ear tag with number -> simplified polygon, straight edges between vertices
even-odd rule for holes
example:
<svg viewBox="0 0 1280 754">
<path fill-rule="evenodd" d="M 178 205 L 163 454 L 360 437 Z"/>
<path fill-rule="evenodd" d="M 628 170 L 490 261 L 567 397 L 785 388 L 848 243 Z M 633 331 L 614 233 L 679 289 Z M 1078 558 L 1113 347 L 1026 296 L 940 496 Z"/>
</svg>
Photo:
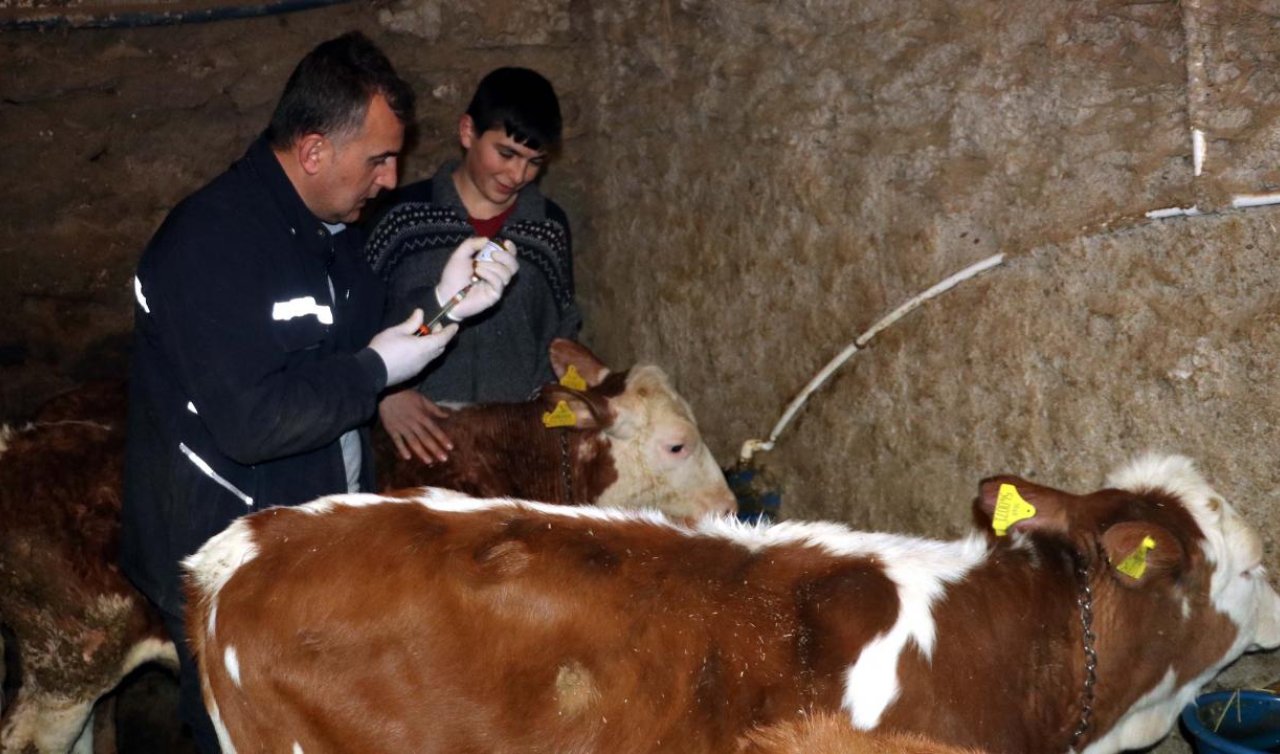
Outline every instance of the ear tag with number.
<svg viewBox="0 0 1280 754">
<path fill-rule="evenodd" d="M 1149 536 L 1145 536 L 1140 545 L 1116 566 L 1116 570 L 1136 580 L 1140 579 L 1145 572 L 1147 565 L 1147 553 L 1156 547 L 1156 542 Z"/>
<path fill-rule="evenodd" d="M 553 411 L 544 413 L 542 417 L 542 422 L 546 428 L 569 427 L 577 426 L 577 417 L 568 405 L 566 401 L 562 400 L 557 403 Z"/>
<path fill-rule="evenodd" d="M 569 365 L 564 375 L 560 378 L 559 383 L 561 386 L 580 391 L 587 389 L 587 384 L 585 380 L 579 373 L 574 365 Z"/>
<path fill-rule="evenodd" d="M 1022 497 L 1015 486 L 1006 482 L 1000 485 L 997 497 L 997 501 L 993 515 L 992 526 L 997 536 L 1005 536 L 1009 528 L 1019 521 L 1034 517 L 1037 513 L 1036 508 Z"/>
</svg>

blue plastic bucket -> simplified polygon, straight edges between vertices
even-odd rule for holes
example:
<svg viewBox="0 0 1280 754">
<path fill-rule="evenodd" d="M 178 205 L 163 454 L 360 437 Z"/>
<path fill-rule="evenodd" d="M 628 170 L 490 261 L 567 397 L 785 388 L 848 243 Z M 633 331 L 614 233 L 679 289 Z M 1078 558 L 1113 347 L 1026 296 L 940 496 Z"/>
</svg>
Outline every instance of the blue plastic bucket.
<svg viewBox="0 0 1280 754">
<path fill-rule="evenodd" d="M 739 462 L 724 471 L 726 480 L 737 501 L 739 520 L 750 523 L 762 522 L 767 523 L 777 519 L 781 503 L 780 495 L 769 476 L 747 462 Z"/>
<path fill-rule="evenodd" d="M 1226 690 L 1202 694 L 1181 712 L 1181 720 L 1191 739 L 1197 754 L 1255 754 L 1280 751 L 1280 698 L 1268 692 L 1249 690 Z"/>
</svg>

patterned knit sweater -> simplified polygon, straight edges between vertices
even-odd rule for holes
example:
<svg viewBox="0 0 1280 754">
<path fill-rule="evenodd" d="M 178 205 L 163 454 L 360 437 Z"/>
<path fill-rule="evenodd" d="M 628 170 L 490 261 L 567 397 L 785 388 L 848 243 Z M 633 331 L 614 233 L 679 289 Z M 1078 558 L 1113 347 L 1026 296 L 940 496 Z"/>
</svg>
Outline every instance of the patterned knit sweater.
<svg viewBox="0 0 1280 754">
<path fill-rule="evenodd" d="M 521 189 L 514 210 L 497 236 L 516 243 L 521 268 L 493 309 L 465 320 L 446 353 L 427 367 L 414 386 L 434 401 L 471 402 L 520 401 L 553 377 L 548 357 L 549 342 L 556 337 L 576 338 L 582 319 L 575 301 L 570 228 L 564 211 L 532 184 Z M 390 208 L 372 229 L 366 248 L 369 263 L 388 283 L 385 325 L 403 321 L 416 306 L 429 316 L 439 309 L 433 293 L 447 259 L 459 243 L 474 234 L 451 177 L 459 162 L 451 160 L 440 167 L 431 179 L 406 186 L 392 194 Z"/>
</svg>

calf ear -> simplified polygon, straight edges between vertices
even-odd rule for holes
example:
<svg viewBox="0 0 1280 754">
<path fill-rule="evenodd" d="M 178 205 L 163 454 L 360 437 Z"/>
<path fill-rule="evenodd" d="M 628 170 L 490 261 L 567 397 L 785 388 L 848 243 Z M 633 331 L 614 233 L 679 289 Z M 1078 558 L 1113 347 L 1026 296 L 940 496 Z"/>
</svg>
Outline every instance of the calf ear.
<svg viewBox="0 0 1280 754">
<path fill-rule="evenodd" d="M 557 379 L 563 378 L 572 365 L 590 388 L 598 386 L 610 372 L 607 366 L 591 351 L 577 342 L 565 339 L 557 338 L 552 341 L 549 347 L 549 358 Z"/>
<path fill-rule="evenodd" d="M 606 429 L 613 423 L 611 413 L 605 399 L 591 393 L 586 393 L 558 384 L 544 386 L 539 395 L 540 399 L 552 414 L 556 412 L 562 402 L 573 415 L 574 419 L 571 425 L 566 422 L 554 422 L 547 426 L 571 426 L 577 429 L 586 430 Z"/>
<path fill-rule="evenodd" d="M 1037 531 L 1066 535 L 1068 531 L 1067 505 L 1074 496 L 1051 488 L 1032 483 L 1015 476 L 1006 476 L 986 478 L 980 483 L 979 496 L 974 502 L 973 512 L 976 525 L 997 536 L 1002 536 L 1012 531 Z"/>
<path fill-rule="evenodd" d="M 1102 544 L 1113 579 L 1126 586 L 1136 587 L 1165 576 L 1175 576 L 1182 571 L 1185 553 L 1179 541 L 1165 528 L 1153 523 L 1138 521 L 1127 521 L 1110 526 L 1102 536 Z"/>
</svg>

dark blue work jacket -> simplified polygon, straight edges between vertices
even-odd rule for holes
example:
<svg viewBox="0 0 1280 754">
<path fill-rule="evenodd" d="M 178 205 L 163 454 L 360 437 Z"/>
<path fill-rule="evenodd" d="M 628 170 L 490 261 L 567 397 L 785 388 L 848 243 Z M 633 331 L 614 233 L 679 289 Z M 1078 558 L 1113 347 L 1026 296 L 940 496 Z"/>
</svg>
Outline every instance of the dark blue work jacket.
<svg viewBox="0 0 1280 754">
<path fill-rule="evenodd" d="M 145 250 L 137 269 L 121 559 L 126 574 L 143 592 L 173 614 L 182 609 L 179 562 L 240 515 L 273 505 L 292 505 L 348 489 L 339 436 L 359 427 L 363 442 L 362 489 L 374 488 L 367 430 L 386 379 L 384 363 L 366 345 L 379 326 L 384 300 L 384 286 L 362 259 L 360 232 L 353 227 L 333 233 L 307 209 L 264 140 L 260 139 L 228 171 L 175 207 Z"/>
</svg>

